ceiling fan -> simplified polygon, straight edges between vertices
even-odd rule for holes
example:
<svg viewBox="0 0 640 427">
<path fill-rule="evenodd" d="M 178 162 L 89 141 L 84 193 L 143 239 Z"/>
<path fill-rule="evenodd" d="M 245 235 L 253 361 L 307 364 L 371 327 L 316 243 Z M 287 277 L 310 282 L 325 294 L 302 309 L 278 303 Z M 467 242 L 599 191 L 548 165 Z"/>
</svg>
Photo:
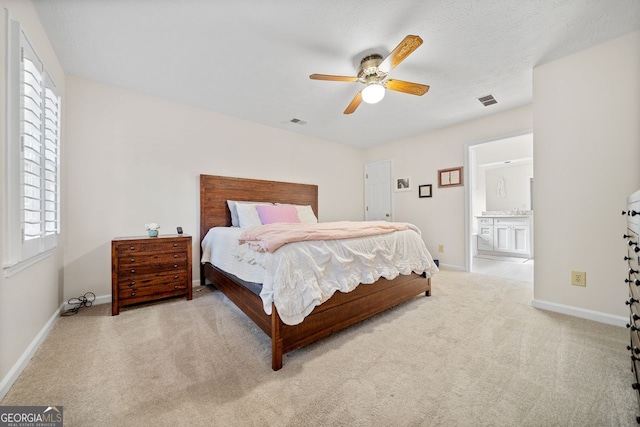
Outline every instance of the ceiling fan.
<svg viewBox="0 0 640 427">
<path fill-rule="evenodd" d="M 361 91 L 357 93 L 345 110 L 344 114 L 352 114 L 362 101 L 369 103 L 376 103 L 383 99 L 386 89 L 419 96 L 423 95 L 429 90 L 430 86 L 421 84 L 387 78 L 388 73 L 392 70 L 421 45 L 424 41 L 418 36 L 408 34 L 384 60 L 380 54 L 367 55 L 361 61 L 357 77 L 316 74 L 309 75 L 310 79 L 321 80 L 351 82 L 358 81 L 366 85 Z"/>
</svg>

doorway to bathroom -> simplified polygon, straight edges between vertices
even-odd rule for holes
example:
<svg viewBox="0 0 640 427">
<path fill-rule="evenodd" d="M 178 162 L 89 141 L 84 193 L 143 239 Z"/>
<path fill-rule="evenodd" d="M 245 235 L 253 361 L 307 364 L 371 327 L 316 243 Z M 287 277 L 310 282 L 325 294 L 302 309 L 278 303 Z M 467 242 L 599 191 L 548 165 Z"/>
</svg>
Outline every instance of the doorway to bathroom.
<svg viewBox="0 0 640 427">
<path fill-rule="evenodd" d="M 467 269 L 472 272 L 503 277 L 533 284 L 534 244 L 533 234 L 534 220 L 534 211 L 532 189 L 534 184 L 533 167 L 533 134 L 529 132 L 520 135 L 469 145 L 467 155 L 469 186 L 466 192 L 467 202 L 468 239 Z"/>
</svg>

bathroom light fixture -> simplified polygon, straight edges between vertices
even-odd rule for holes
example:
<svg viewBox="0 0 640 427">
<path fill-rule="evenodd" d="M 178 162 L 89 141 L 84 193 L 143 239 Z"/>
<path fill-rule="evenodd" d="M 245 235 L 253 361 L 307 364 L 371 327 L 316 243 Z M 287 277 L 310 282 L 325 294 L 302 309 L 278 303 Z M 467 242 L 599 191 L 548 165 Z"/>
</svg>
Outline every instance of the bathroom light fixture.
<svg viewBox="0 0 640 427">
<path fill-rule="evenodd" d="M 370 104 L 374 104 L 380 102 L 384 98 L 385 94 L 385 88 L 382 84 L 375 82 L 377 83 L 371 83 L 366 86 L 361 92 L 363 101 Z"/>
</svg>

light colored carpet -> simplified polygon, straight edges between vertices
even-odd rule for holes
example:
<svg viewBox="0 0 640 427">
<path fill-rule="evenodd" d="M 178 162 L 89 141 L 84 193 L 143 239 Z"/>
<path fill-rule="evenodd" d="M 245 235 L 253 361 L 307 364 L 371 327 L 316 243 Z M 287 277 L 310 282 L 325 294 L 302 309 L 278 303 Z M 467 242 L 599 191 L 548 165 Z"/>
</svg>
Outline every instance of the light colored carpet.
<svg viewBox="0 0 640 427">
<path fill-rule="evenodd" d="M 219 292 L 206 288 L 194 293 L 194 301 L 177 299 L 122 311 L 119 316 L 110 317 L 110 304 L 85 308 L 76 316 L 61 318 L 1 404 L 6 405 L 64 405 L 65 426 L 619 426 L 634 425 L 638 411 L 627 349 L 628 331 L 621 328 L 531 308 L 532 286 L 521 282 L 444 270 L 433 277 L 433 297 L 420 296 L 374 318 L 285 356 L 283 370 L 270 370 L 270 339 Z"/>
</svg>

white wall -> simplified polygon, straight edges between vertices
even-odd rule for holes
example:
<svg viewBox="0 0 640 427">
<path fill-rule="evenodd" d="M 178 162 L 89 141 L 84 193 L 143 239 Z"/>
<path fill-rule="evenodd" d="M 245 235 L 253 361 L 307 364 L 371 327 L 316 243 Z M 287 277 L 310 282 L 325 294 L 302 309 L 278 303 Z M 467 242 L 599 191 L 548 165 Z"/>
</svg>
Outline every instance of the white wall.
<svg viewBox="0 0 640 427">
<path fill-rule="evenodd" d="M 493 163 L 502 162 L 509 160 L 522 159 L 531 159 L 533 156 L 533 137 L 531 133 L 505 138 L 477 145 L 473 147 L 477 152 L 476 160 L 479 165 L 486 166 Z"/>
<path fill-rule="evenodd" d="M 360 150 L 232 118 L 68 75 L 67 80 L 66 117 L 68 126 L 64 180 L 65 224 L 64 299 L 91 291 L 100 296 L 111 295 L 110 241 L 115 237 L 143 235 L 145 223 L 156 222 L 161 225 L 160 233 L 175 234 L 175 226 L 182 226 L 185 232 L 194 236 L 193 247 L 194 260 L 199 254 L 199 173 L 315 184 L 319 185 L 319 216 L 321 221 L 363 219 L 363 154 Z M 194 280 L 199 278 L 198 264 L 194 262 Z"/>
<path fill-rule="evenodd" d="M 626 269 L 622 259 L 625 249 L 622 235 L 625 230 L 625 218 L 619 214 L 625 208 L 627 195 L 640 188 L 640 32 L 635 32 L 536 68 L 533 73 L 534 151 L 535 186 L 534 191 L 536 261 L 535 266 L 535 302 L 555 306 L 567 305 L 616 316 L 629 316 L 623 301 L 628 297 L 628 288 L 624 281 Z M 586 271 L 587 288 L 570 286 L 571 270 Z"/>
<path fill-rule="evenodd" d="M 33 266 L 10 277 L 0 274 L 0 399 L 7 388 L 15 371 L 11 372 L 28 348 L 60 306 L 62 301 L 62 250 L 60 246 L 52 255 Z M 3 183 L 0 187 L 0 209 L 3 219 L 0 223 L 0 236 L 5 236 L 4 211 L 7 202 L 4 183 L 5 170 L 6 134 L 6 113 L 5 108 L 6 96 L 6 12 L 9 11 L 12 19 L 19 21 L 36 51 L 57 84 L 60 93 L 64 98 L 65 88 L 65 76 L 56 55 L 45 34 L 38 17 L 29 1 L 0 1 L 0 11 L 2 15 L 0 22 L 1 45 L 0 66 L 0 139 L 0 151 L 3 155 L 0 164 L 0 175 Z M 63 153 L 66 148 L 63 129 L 61 147 Z M 0 244 L 0 259 L 3 259 L 3 248 Z M 59 240 L 64 241 L 64 233 Z"/>
<path fill-rule="evenodd" d="M 486 210 L 491 211 L 506 211 L 515 209 L 522 210 L 530 210 L 530 178 L 533 177 L 533 163 L 530 161 L 526 163 L 509 164 L 493 168 L 480 168 L 480 173 L 484 172 L 486 181 Z M 501 179 L 503 184 L 504 191 L 502 196 L 498 194 L 498 185 Z"/>
<path fill-rule="evenodd" d="M 422 230 L 425 242 L 430 252 L 444 265 L 465 269 L 465 196 L 464 187 L 438 188 L 437 170 L 460 166 L 464 163 L 465 144 L 491 140 L 526 131 L 532 127 L 532 111 L 530 105 L 511 110 L 400 141 L 369 149 L 365 153 L 365 163 L 389 159 L 393 159 L 395 177 L 407 176 L 411 177 L 414 188 L 411 192 L 394 192 L 395 221 L 413 222 Z M 433 198 L 418 198 L 417 185 L 433 184 Z M 438 244 L 442 244 L 446 247 L 444 253 L 438 253 Z"/>
<path fill-rule="evenodd" d="M 490 168 L 502 168 L 522 164 L 527 159 L 530 171 L 527 176 L 526 200 L 529 199 L 528 177 L 533 175 L 532 165 L 533 161 L 533 137 L 531 133 L 525 134 L 471 146 L 469 151 L 470 181 L 469 182 L 472 200 L 471 222 L 473 233 L 477 233 L 477 223 L 475 218 L 488 210 L 509 210 L 515 208 L 524 209 L 519 201 L 524 195 L 520 192 L 516 193 L 512 191 L 506 192 L 509 197 L 516 196 L 519 200 L 506 202 L 507 207 L 503 209 L 501 202 L 499 209 L 492 198 L 497 198 L 497 189 L 495 183 L 487 189 L 486 176 Z M 502 163 L 506 161 L 518 161 L 507 165 Z"/>
</svg>

